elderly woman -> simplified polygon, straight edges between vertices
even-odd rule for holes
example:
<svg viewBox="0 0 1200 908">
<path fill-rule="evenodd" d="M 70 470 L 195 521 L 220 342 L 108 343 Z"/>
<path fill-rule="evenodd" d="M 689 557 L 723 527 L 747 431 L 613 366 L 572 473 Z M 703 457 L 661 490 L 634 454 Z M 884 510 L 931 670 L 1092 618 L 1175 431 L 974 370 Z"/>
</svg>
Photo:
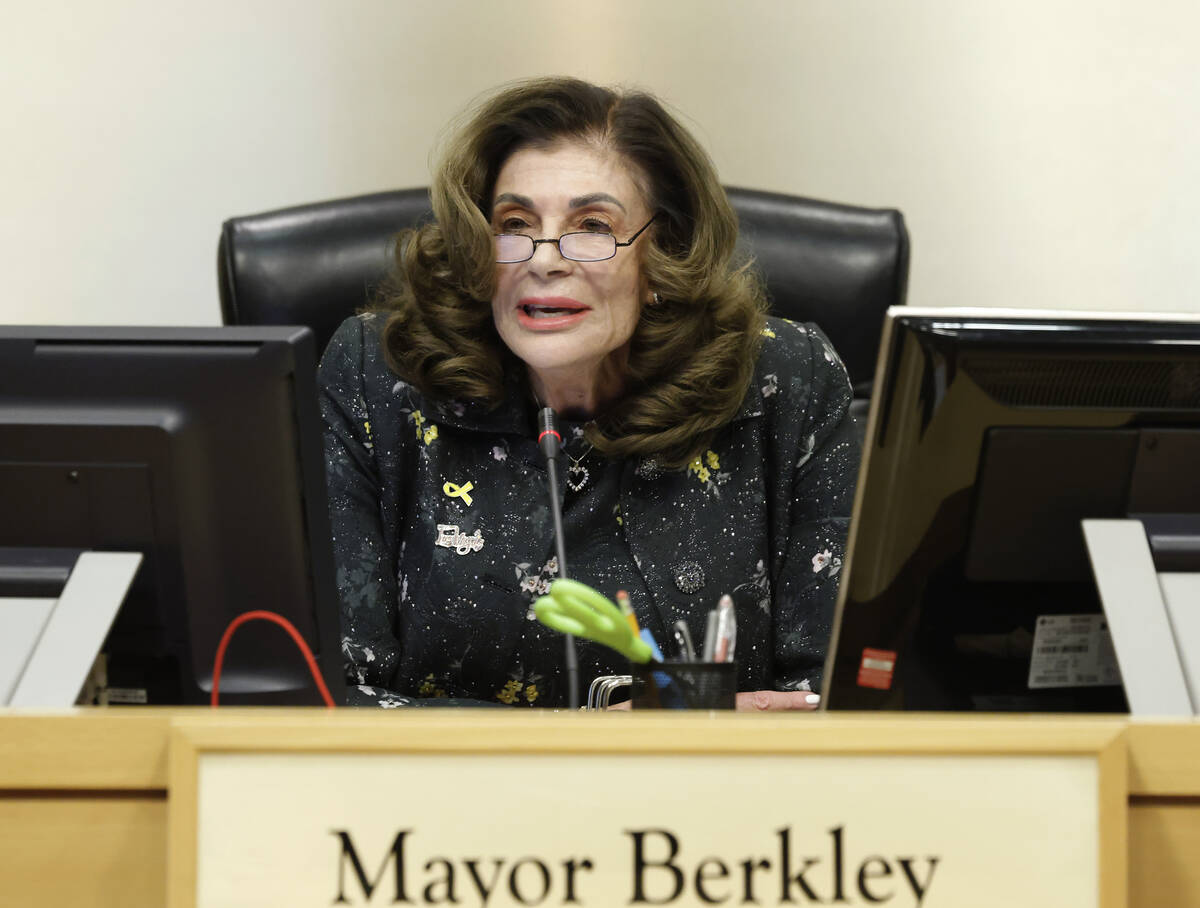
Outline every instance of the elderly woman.
<svg viewBox="0 0 1200 908">
<path fill-rule="evenodd" d="M 629 591 L 638 621 L 662 642 L 679 619 L 700 639 L 708 611 L 728 592 L 736 607 L 739 707 L 812 708 L 828 640 L 858 457 L 847 411 L 851 393 L 844 367 L 818 329 L 766 317 L 763 290 L 748 265 L 734 261 L 738 223 L 705 152 L 655 99 L 643 93 L 622 94 L 568 78 L 519 83 L 486 101 L 451 141 L 431 187 L 435 222 L 399 238 L 397 289 L 381 311 L 350 319 L 339 328 L 321 363 L 322 406 L 327 425 L 327 466 L 343 624 L 343 652 L 354 701 L 396 706 L 447 697 L 540 707 L 567 703 L 562 637 L 533 620 L 530 606 L 558 573 L 544 462 L 536 443 L 536 413 L 545 405 L 562 414 L 567 468 L 562 507 L 571 576 L 605 593 Z M 580 639 L 580 681 L 628 670 L 616 653 Z"/>
</svg>

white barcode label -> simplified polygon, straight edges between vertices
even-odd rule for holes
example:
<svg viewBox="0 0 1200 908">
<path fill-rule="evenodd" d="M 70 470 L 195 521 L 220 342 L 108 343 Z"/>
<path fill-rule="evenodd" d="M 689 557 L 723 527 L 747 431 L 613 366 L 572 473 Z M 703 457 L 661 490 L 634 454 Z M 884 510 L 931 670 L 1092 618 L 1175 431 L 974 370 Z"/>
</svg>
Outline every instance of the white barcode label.
<svg viewBox="0 0 1200 908">
<path fill-rule="evenodd" d="M 146 704 L 148 700 L 147 690 L 138 688 L 124 688 L 110 687 L 106 689 L 107 698 L 107 702 L 113 704 Z"/>
<path fill-rule="evenodd" d="M 1102 613 L 1081 615 L 1044 615 L 1037 618 L 1028 682 L 1029 688 L 1074 687 L 1119 685 L 1121 681 L 1107 621 Z"/>
</svg>

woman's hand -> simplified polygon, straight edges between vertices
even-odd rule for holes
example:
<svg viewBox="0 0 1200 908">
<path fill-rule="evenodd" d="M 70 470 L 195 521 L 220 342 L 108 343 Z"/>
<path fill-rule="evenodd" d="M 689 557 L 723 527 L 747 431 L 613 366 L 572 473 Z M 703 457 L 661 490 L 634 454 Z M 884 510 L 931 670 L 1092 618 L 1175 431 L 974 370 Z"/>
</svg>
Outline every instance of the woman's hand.
<svg viewBox="0 0 1200 908">
<path fill-rule="evenodd" d="M 813 711 L 819 707 L 820 695 L 809 691 L 788 691 L 761 690 L 736 693 L 736 711 L 777 711 L 790 710 Z"/>
</svg>

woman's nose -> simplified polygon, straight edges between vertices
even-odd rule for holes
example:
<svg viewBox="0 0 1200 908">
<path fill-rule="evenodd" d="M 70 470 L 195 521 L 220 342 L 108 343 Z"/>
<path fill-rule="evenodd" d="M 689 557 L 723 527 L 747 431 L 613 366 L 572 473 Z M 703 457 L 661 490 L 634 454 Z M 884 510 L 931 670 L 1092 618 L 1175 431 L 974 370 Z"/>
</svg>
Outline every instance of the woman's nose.
<svg viewBox="0 0 1200 908">
<path fill-rule="evenodd" d="M 531 270 L 541 274 L 552 274 L 569 270 L 574 263 L 562 256 L 557 241 L 543 242 L 536 243 L 533 256 L 529 263 Z"/>
</svg>

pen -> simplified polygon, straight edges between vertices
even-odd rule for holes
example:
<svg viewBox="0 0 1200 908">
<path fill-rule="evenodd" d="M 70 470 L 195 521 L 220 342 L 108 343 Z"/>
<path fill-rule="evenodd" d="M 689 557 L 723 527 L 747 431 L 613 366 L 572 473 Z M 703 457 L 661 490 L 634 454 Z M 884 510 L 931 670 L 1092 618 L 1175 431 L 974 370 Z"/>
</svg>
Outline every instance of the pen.
<svg viewBox="0 0 1200 908">
<path fill-rule="evenodd" d="M 704 639 L 703 662 L 712 662 L 714 658 L 717 634 L 718 614 L 717 610 L 713 609 L 708 612 Z"/>
<path fill-rule="evenodd" d="M 629 624 L 635 636 L 637 636 L 641 633 L 639 625 L 631 604 L 630 598 L 627 592 L 619 589 L 616 593 L 616 602 L 626 620 Z"/>
<path fill-rule="evenodd" d="M 695 653 L 692 641 L 688 627 L 685 621 L 679 620 L 673 624 L 673 633 L 679 653 L 680 660 L 686 662 L 693 662 L 695 659 Z"/>
<path fill-rule="evenodd" d="M 713 661 L 721 663 L 733 661 L 736 638 L 736 621 L 732 598 L 726 594 L 721 597 L 718 607 L 716 642 Z"/>
<path fill-rule="evenodd" d="M 650 647 L 653 662 L 663 663 L 665 661 L 652 633 L 648 628 L 640 630 L 640 638 Z M 661 693 L 660 696 L 667 696 L 672 685 L 672 679 L 666 671 L 654 671 L 651 673 L 655 684 Z M 679 698 L 680 694 L 676 690 L 671 700 L 672 704 Z M 670 708 L 677 708 L 665 703 Z M 683 706 L 682 701 L 677 706 Z"/>
<path fill-rule="evenodd" d="M 661 663 L 665 661 L 663 655 L 656 642 L 650 630 L 648 628 L 640 631 L 640 638 L 649 646 L 651 651 L 652 661 Z"/>
</svg>

